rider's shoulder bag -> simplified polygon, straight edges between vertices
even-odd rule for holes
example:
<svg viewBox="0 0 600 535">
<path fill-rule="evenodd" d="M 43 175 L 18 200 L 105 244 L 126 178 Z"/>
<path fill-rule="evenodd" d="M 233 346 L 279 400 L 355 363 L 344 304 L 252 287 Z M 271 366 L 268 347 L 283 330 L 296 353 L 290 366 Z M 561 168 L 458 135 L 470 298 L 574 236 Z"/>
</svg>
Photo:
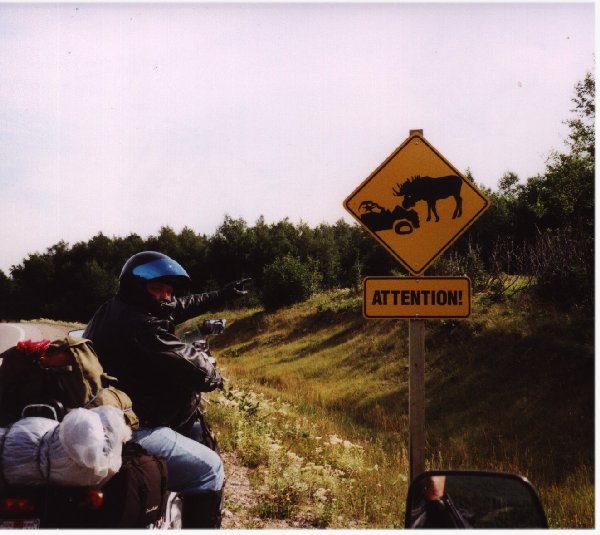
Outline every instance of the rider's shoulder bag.
<svg viewBox="0 0 600 535">
<path fill-rule="evenodd" d="M 123 447 L 123 460 L 121 470 L 103 486 L 104 501 L 102 515 L 103 528 L 142 528 L 154 525 L 164 517 L 168 499 L 166 462 L 163 458 L 148 454 L 140 445 L 129 441 Z"/>
</svg>

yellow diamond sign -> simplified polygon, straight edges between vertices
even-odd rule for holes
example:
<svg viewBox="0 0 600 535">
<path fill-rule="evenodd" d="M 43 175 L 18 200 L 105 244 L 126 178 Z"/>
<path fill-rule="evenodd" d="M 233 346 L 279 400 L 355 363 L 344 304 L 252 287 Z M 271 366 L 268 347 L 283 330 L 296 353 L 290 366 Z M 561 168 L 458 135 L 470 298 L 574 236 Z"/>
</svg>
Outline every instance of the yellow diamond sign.
<svg viewBox="0 0 600 535">
<path fill-rule="evenodd" d="M 446 250 L 489 206 L 489 201 L 477 187 L 451 164 L 419 133 L 412 133 L 344 202 L 345 208 L 400 262 L 413 274 L 422 274 L 440 254 Z"/>
</svg>

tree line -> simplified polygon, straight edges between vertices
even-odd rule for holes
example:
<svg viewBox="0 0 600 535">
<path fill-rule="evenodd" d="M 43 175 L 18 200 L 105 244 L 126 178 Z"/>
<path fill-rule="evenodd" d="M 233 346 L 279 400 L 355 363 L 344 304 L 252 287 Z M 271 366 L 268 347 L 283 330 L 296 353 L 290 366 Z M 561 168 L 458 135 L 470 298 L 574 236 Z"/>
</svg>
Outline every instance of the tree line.
<svg viewBox="0 0 600 535">
<path fill-rule="evenodd" d="M 188 227 L 178 232 L 165 225 L 158 233 L 145 239 L 136 234 L 120 237 L 109 237 L 99 233 L 87 241 L 71 245 L 62 240 L 42 253 L 30 254 L 7 275 L 0 270 L 0 319 L 29 319 L 42 317 L 86 322 L 101 303 L 115 293 L 121 268 L 128 257 L 142 250 L 156 250 L 171 256 L 184 266 L 192 278 L 192 292 L 215 289 L 230 281 L 251 276 L 254 285 L 253 300 L 271 309 L 306 299 L 314 292 L 337 288 L 359 288 L 363 277 L 378 275 L 400 275 L 407 272 L 361 227 L 341 220 L 312 227 L 286 219 L 268 224 L 262 216 L 252 225 L 240 218 L 227 217 L 212 235 L 201 234 Z M 594 264 L 595 90 L 594 77 L 589 73 L 575 87 L 573 116 L 564 122 L 570 127 L 565 150 L 550 153 L 544 173 L 522 181 L 514 172 L 508 172 L 499 179 L 497 190 L 480 187 L 492 201 L 490 208 L 426 273 L 471 276 L 475 291 L 487 291 L 499 298 L 521 276 L 526 286 L 566 307 L 593 307 Z M 475 181 L 468 170 L 466 176 Z"/>
</svg>

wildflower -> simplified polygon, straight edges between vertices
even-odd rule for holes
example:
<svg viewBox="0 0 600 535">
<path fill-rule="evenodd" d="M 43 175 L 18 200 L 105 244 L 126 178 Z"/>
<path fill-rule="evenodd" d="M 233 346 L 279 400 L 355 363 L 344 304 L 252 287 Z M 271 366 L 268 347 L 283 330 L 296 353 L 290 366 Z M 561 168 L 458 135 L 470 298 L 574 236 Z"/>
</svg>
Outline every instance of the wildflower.
<svg viewBox="0 0 600 535">
<path fill-rule="evenodd" d="M 317 501 L 326 502 L 328 497 L 329 491 L 328 489 L 322 487 L 318 487 L 320 488 L 317 488 L 314 494 L 314 496 Z"/>
<path fill-rule="evenodd" d="M 288 451 L 286 454 L 289 459 L 293 462 L 301 464 L 303 460 L 304 459 L 300 456 L 294 453 L 295 452 Z"/>
<path fill-rule="evenodd" d="M 330 435 L 329 438 L 329 442 L 331 445 L 335 445 L 343 443 L 343 440 L 341 439 L 336 435 Z"/>
</svg>

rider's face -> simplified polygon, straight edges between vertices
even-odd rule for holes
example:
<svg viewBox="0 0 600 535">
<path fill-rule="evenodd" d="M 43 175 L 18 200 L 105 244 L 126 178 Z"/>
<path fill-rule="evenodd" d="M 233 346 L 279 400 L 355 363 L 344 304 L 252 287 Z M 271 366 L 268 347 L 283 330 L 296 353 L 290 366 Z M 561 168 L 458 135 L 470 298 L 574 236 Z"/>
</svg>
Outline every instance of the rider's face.
<svg viewBox="0 0 600 535">
<path fill-rule="evenodd" d="M 163 282 L 155 281 L 151 281 L 146 284 L 146 288 L 149 294 L 158 302 L 171 302 L 173 298 L 173 286 L 169 284 Z"/>
</svg>

